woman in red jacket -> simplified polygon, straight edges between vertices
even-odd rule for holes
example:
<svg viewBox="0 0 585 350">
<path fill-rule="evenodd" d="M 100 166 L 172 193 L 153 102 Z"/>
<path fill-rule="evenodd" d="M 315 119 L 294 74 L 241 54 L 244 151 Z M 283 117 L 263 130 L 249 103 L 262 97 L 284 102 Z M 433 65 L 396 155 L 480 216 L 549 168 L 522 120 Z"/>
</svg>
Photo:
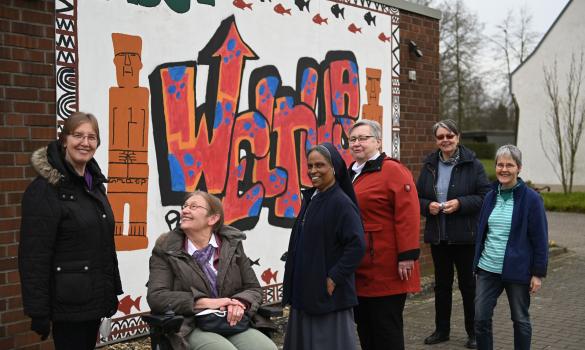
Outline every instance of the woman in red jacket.
<svg viewBox="0 0 585 350">
<path fill-rule="evenodd" d="M 418 196 L 412 175 L 407 168 L 398 161 L 380 153 L 382 131 L 379 123 L 369 120 L 360 120 L 350 130 L 350 151 L 355 161 L 349 168 L 357 198 L 365 231 L 366 253 L 356 273 L 356 286 L 359 304 L 354 310 L 362 350 L 393 349 L 404 349 L 403 322 L 402 316 L 407 293 L 420 292 L 420 279 L 418 261 L 420 220 Z"/>
</svg>

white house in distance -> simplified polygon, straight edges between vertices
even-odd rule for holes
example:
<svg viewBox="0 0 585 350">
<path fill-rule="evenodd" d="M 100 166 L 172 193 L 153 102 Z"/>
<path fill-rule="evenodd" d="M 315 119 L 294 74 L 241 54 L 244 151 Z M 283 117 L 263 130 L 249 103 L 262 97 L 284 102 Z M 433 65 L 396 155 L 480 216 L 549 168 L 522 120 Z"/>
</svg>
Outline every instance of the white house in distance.
<svg viewBox="0 0 585 350">
<path fill-rule="evenodd" d="M 585 0 L 570 0 L 556 20 L 527 60 L 512 73 L 512 90 L 516 97 L 520 110 L 517 145 L 523 151 L 523 168 L 520 175 L 525 180 L 529 180 L 540 186 L 545 185 L 551 186 L 552 190 L 562 190 L 561 182 L 554 171 L 559 165 L 552 165 L 546 158 L 543 147 L 552 147 L 552 131 L 547 123 L 547 114 L 550 110 L 550 101 L 546 93 L 543 68 L 551 69 L 556 58 L 558 68 L 559 92 L 562 96 L 566 95 L 567 77 L 572 55 L 578 60 L 581 51 L 585 49 L 585 22 L 582 17 L 585 12 Z M 573 190 L 578 191 L 585 190 L 585 133 L 583 133 L 576 157 Z M 581 101 L 585 101 L 585 78 L 581 87 Z M 540 134 L 544 140 L 542 144 Z"/>
</svg>

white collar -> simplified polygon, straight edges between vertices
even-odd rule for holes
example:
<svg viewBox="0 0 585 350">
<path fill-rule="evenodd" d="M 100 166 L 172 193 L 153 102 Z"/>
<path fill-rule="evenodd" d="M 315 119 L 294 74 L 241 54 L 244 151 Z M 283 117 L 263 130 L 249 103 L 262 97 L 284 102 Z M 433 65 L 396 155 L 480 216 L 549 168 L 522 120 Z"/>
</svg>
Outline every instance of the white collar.
<svg viewBox="0 0 585 350">
<path fill-rule="evenodd" d="M 192 240 L 187 239 L 187 251 L 189 255 L 193 255 L 194 252 L 198 250 L 195 246 L 191 241 Z M 218 245 L 216 239 L 215 234 L 212 234 L 208 244 L 212 245 L 213 247 L 217 249 L 218 247 Z"/>
<path fill-rule="evenodd" d="M 352 170 L 356 173 L 354 177 L 360 174 L 364 167 L 367 161 L 360 164 L 359 165 L 357 161 L 352 165 Z M 378 150 L 372 157 L 368 159 L 368 161 L 377 159 L 381 154 Z"/>
</svg>

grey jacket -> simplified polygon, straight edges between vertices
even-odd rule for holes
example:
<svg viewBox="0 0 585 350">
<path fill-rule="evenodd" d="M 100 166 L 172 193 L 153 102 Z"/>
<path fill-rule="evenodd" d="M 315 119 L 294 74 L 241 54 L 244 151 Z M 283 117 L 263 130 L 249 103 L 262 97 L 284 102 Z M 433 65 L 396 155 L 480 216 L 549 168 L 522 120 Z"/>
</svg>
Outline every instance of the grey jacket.
<svg viewBox="0 0 585 350">
<path fill-rule="evenodd" d="M 200 311 L 194 309 L 194 304 L 197 299 L 211 296 L 209 283 L 200 267 L 184 249 L 185 234 L 179 229 L 175 229 L 160 236 L 153 249 L 149 264 L 150 272 L 148 284 L 147 301 L 153 313 L 164 313 L 169 307 L 177 314 L 185 316 L 185 320 L 178 336 L 183 339 L 171 339 L 177 348 L 181 348 L 177 342 L 181 342 L 185 345 L 184 338 L 195 328 L 194 314 Z M 262 295 L 261 288 L 255 274 L 243 249 L 242 242 L 246 237 L 242 232 L 230 226 L 223 226 L 219 233 L 221 241 L 217 280 L 218 296 L 241 299 L 249 303 L 250 307 L 245 311 L 252 319 L 261 303 Z"/>
</svg>

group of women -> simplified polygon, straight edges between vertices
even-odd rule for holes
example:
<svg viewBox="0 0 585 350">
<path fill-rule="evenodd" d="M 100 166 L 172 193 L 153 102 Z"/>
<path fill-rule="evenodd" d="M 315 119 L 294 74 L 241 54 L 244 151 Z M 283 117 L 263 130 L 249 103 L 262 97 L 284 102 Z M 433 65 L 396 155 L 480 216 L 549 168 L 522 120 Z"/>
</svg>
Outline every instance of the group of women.
<svg viewBox="0 0 585 350">
<path fill-rule="evenodd" d="M 303 190 L 303 203 L 291 232 L 284 276 L 283 303 L 290 306 L 284 349 L 356 349 L 404 349 L 403 322 L 402 315 L 407 294 L 420 291 L 419 248 L 420 213 L 427 217 L 424 239 L 430 244 L 435 268 L 436 331 L 424 340 L 428 345 L 449 340 L 452 285 L 455 265 L 464 303 L 468 348 L 492 349 L 491 317 L 498 297 L 506 289 L 512 312 L 516 349 L 530 348 L 529 294 L 538 291 L 547 268 L 547 225 L 541 198 L 518 177 L 522 164 L 520 151 L 512 145 L 503 146 L 496 154 L 496 183 L 488 185 L 483 168 L 471 151 L 460 145 L 457 127 L 451 120 L 440 121 L 433 129 L 439 149 L 427 157 L 417 184 L 406 167 L 381 152 L 382 132 L 379 123 L 361 119 L 349 130 L 349 148 L 354 161 L 348 168 L 338 150 L 329 142 L 314 146 L 307 153 L 307 171 L 313 187 Z M 32 318 L 31 329 L 45 339 L 52 332 L 55 349 L 93 349 L 101 319 L 114 315 L 122 289 L 113 236 L 114 217 L 103 186 L 106 181 L 93 157 L 101 139 L 97 120 L 92 114 L 75 113 L 65 121 L 59 139 L 34 153 L 32 163 L 39 175 L 28 187 L 23 197 L 19 260 L 24 312 Z M 257 311 L 262 298 L 260 285 L 243 248 L 244 233 L 225 224 L 221 200 L 205 192 L 197 191 L 185 197 L 179 227 L 158 237 L 151 256 L 147 299 L 152 312 L 161 313 L 170 310 L 186 317 L 180 331 L 170 339 L 176 349 L 277 349 L 274 343 L 256 328 L 264 321 Z M 225 333 L 203 330 L 202 316 L 212 314 L 223 316 L 226 324 L 237 331 Z"/>
</svg>

